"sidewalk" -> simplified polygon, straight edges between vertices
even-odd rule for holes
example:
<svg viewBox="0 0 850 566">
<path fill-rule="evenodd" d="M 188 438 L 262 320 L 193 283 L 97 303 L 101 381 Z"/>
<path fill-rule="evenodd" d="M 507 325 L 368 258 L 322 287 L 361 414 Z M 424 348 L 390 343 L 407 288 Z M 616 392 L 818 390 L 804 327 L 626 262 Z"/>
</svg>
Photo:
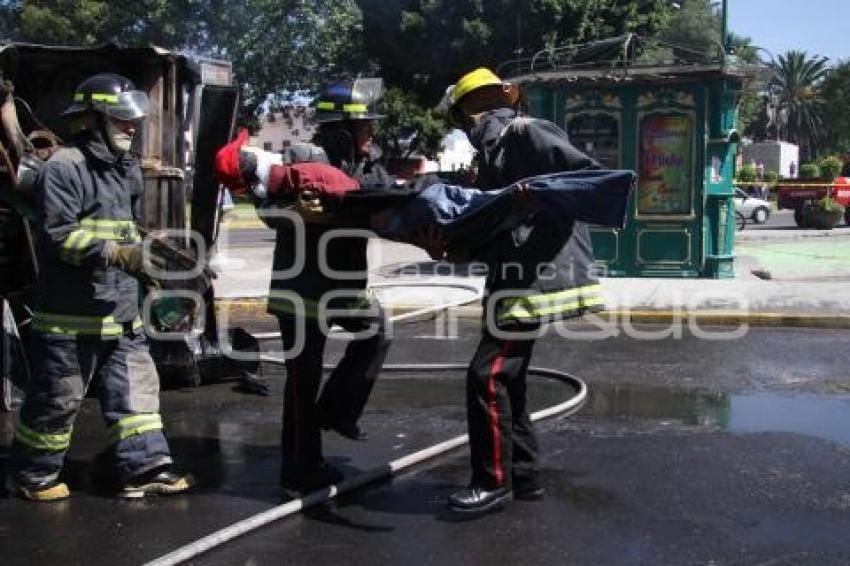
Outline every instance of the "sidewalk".
<svg viewBox="0 0 850 566">
<path fill-rule="evenodd" d="M 709 324 L 850 328 L 850 232 L 849 228 L 828 237 L 805 234 L 812 231 L 793 231 L 794 237 L 764 236 L 740 239 L 736 248 L 736 278 L 724 280 L 637 278 L 604 278 L 602 284 L 607 310 L 604 316 L 636 322 L 665 322 L 685 318 Z M 370 284 L 381 302 L 390 312 L 400 312 L 470 298 L 470 305 L 454 309 L 457 316 L 481 317 L 480 301 L 474 299 L 483 288 L 483 278 L 466 272 L 464 267 L 432 262 L 420 248 L 376 239 L 369 245 Z M 265 313 L 265 299 L 271 274 L 272 249 L 270 244 L 259 247 L 235 247 L 222 251 L 214 265 L 219 274 L 215 284 L 220 303 L 245 314 Z M 383 287 L 391 284 L 400 285 L 393 288 Z"/>
</svg>

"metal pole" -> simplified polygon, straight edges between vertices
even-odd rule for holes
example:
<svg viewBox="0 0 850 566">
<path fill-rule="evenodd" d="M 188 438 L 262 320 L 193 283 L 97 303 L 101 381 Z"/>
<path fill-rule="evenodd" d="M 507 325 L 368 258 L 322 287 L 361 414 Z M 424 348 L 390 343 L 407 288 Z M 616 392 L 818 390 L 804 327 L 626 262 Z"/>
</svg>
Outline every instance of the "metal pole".
<svg viewBox="0 0 850 566">
<path fill-rule="evenodd" d="M 725 51 L 728 52 L 730 47 L 728 39 L 728 0 L 722 0 L 721 28 L 721 42 Z"/>
</svg>

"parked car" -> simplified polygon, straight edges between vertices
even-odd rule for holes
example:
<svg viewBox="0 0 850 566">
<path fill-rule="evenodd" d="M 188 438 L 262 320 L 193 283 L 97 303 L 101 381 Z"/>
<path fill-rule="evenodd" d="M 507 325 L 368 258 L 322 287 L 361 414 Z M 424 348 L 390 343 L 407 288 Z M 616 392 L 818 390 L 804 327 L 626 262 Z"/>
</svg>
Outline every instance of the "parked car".
<svg viewBox="0 0 850 566">
<path fill-rule="evenodd" d="M 750 220 L 758 224 L 762 224 L 766 222 L 770 215 L 770 203 L 764 200 L 749 195 L 739 188 L 736 188 L 734 199 L 736 212 L 740 213 L 745 219 Z"/>
</svg>

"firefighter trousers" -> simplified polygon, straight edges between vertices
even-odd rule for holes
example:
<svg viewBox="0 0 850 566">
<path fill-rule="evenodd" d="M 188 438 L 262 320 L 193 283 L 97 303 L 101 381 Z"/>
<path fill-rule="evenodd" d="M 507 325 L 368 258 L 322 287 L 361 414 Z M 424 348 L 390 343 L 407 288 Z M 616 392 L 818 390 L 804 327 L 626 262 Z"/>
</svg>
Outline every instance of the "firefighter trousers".
<svg viewBox="0 0 850 566">
<path fill-rule="evenodd" d="M 27 389 L 12 447 L 10 469 L 16 480 L 30 485 L 57 479 L 70 443 L 73 425 L 88 387 L 94 383 L 112 446 L 111 453 L 119 477 L 123 480 L 172 462 L 159 413 L 159 383 L 157 371 L 148 350 L 146 337 L 140 329 L 127 329 L 120 337 L 110 338 L 88 335 L 60 335 L 37 332 L 33 334 L 33 359 L 35 371 Z"/>
<path fill-rule="evenodd" d="M 505 339 L 495 336 L 486 328 L 468 369 L 466 384 L 467 413 L 472 474 L 471 485 L 485 488 L 510 487 L 517 482 L 532 482 L 538 480 L 538 443 L 527 405 L 526 378 L 535 340 L 531 338 Z"/>
<path fill-rule="evenodd" d="M 313 319 L 278 316 L 285 351 L 294 350 L 285 360 L 287 375 L 284 392 L 282 447 L 284 474 L 297 475 L 307 473 L 322 463 L 321 426 L 354 425 L 361 416 L 389 349 L 390 339 L 387 335 L 385 314 L 379 307 L 375 307 L 376 316 L 335 317 L 332 321 L 351 333 L 363 333 L 349 342 L 343 355 L 319 394 L 322 377 L 323 354 L 327 339 L 326 331 Z M 300 332 L 304 340 L 298 345 Z"/>
</svg>

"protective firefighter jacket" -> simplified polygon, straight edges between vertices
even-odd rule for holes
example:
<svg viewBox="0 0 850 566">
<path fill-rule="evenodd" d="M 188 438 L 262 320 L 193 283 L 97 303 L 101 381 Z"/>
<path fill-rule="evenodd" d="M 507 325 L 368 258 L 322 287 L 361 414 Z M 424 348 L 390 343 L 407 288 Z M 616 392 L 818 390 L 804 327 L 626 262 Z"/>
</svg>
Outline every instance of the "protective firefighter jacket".
<svg viewBox="0 0 850 566">
<path fill-rule="evenodd" d="M 118 337 L 127 323 L 138 323 L 138 283 L 136 279 L 118 269 L 105 267 L 103 248 L 108 239 L 122 244 L 142 241 L 135 223 L 139 220 L 143 183 L 141 170 L 137 160 L 128 154 L 115 158 L 98 135 L 88 134 L 76 139 L 72 145 L 57 152 L 42 168 L 37 187 L 42 217 L 39 245 L 40 274 L 36 288 L 33 329 L 55 334 L 83 334 Z"/>
<path fill-rule="evenodd" d="M 336 230 L 341 226 L 312 223 L 303 223 L 303 244 L 298 242 L 297 230 L 287 221 L 277 223 L 267 215 L 277 203 L 267 201 L 257 209 L 260 215 L 271 226 L 277 230 L 268 311 L 275 314 L 293 313 L 299 307 L 293 304 L 293 296 L 304 302 L 308 315 L 313 312 L 319 301 L 338 293 L 327 305 L 330 309 L 345 308 L 352 304 L 367 286 L 367 250 L 368 237 L 364 235 L 341 235 L 327 239 L 324 253 L 320 253 L 320 244 L 329 232 Z M 339 164 L 341 169 L 363 186 L 392 186 L 392 178 L 381 165 L 368 158 L 352 164 Z M 358 220 L 346 225 L 353 229 L 368 228 Z M 295 162 L 300 158 L 297 154 L 283 156 L 286 162 Z M 301 269 L 296 269 L 301 261 Z"/>
<path fill-rule="evenodd" d="M 517 322 L 544 322 L 578 315 L 603 308 L 600 286 L 593 273 L 594 258 L 587 224 L 577 221 L 566 221 L 542 207 L 528 222 L 513 231 L 500 235 L 501 243 L 487 246 L 484 260 L 489 268 L 486 283 L 486 298 L 487 316 L 499 325 Z M 551 122 L 518 116 L 511 109 L 498 109 L 485 114 L 470 134 L 470 141 L 479 151 L 478 187 L 487 191 L 507 186 L 526 177 L 559 172 L 600 169 L 599 164 L 571 145 L 565 132 Z"/>
</svg>

